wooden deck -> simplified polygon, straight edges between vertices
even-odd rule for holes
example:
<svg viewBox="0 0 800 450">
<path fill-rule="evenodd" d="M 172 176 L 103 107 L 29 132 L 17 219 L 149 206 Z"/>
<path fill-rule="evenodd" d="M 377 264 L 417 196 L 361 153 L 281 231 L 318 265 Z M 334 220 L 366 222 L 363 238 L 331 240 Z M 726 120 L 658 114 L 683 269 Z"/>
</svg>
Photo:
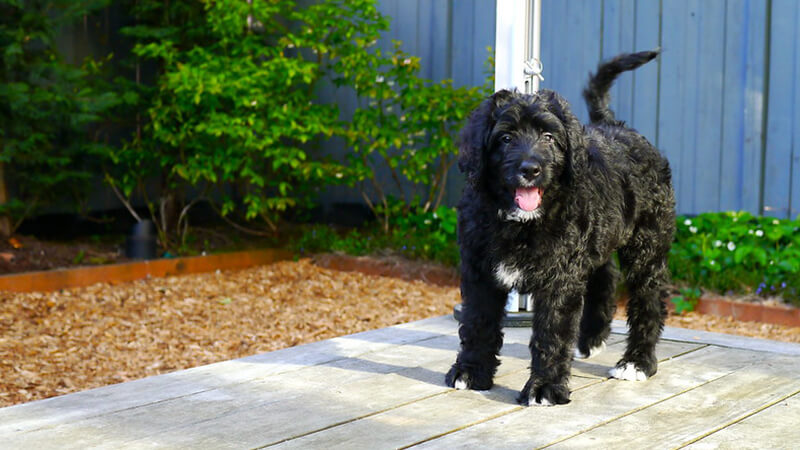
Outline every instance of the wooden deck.
<svg viewBox="0 0 800 450">
<path fill-rule="evenodd" d="M 617 321 L 607 351 L 590 360 L 574 362 L 571 384 L 573 402 L 566 406 L 521 408 L 513 399 L 527 378 L 529 329 L 508 329 L 495 388 L 485 392 L 449 390 L 443 383 L 444 374 L 454 360 L 458 346 L 457 323 L 450 317 L 440 317 L 211 365 L 11 407 L 0 409 L 0 448 L 203 448 L 399 448 L 413 446 L 424 448 L 531 448 L 549 446 L 564 448 L 799 448 L 800 443 L 800 346 L 682 329 L 667 329 L 658 348 L 659 374 L 644 383 L 605 379 L 606 370 L 619 358 L 624 345 L 624 324 Z"/>
</svg>

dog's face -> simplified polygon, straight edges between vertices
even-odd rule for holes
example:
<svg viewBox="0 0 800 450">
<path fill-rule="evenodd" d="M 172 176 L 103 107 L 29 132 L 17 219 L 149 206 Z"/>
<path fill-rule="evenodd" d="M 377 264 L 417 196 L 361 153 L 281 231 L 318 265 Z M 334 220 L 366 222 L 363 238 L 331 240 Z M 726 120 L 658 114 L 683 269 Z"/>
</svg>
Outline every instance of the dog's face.
<svg viewBox="0 0 800 450">
<path fill-rule="evenodd" d="M 551 91 L 541 91 L 534 95 L 525 95 L 509 91 L 499 91 L 484 102 L 472 115 L 461 136 L 459 167 L 467 176 L 468 182 L 497 204 L 498 214 L 504 219 L 524 222 L 543 218 L 549 196 L 563 185 L 570 182 L 585 161 L 580 161 L 580 155 L 584 155 L 582 128 L 577 119 L 570 111 L 565 100 Z"/>
</svg>

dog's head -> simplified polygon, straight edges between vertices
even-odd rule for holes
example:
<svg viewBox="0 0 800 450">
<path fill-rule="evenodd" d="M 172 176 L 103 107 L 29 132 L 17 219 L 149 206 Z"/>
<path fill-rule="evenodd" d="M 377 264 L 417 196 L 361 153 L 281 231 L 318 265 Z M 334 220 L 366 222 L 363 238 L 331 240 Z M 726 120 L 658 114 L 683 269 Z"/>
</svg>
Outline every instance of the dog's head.
<svg viewBox="0 0 800 450">
<path fill-rule="evenodd" d="M 536 219 L 543 216 L 543 205 L 550 194 L 574 181 L 586 164 L 586 157 L 582 125 L 571 111 L 566 100 L 553 91 L 544 90 L 532 95 L 524 95 L 515 91 L 501 90 L 484 101 L 471 115 L 460 136 L 459 168 L 466 176 L 468 183 L 498 204 L 499 214 L 509 220 L 526 221 Z"/>
</svg>

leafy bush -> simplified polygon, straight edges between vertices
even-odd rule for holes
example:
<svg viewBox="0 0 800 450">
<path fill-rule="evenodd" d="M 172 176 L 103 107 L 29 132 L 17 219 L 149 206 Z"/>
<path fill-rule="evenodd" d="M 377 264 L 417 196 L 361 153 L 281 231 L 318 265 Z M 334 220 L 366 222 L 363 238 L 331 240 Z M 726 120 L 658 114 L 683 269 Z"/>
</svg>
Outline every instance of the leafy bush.
<svg viewBox="0 0 800 450">
<path fill-rule="evenodd" d="M 2 57 L 0 68 L 0 201 L 0 234 L 12 234 L 23 220 L 42 206 L 62 201 L 69 198 L 77 204 L 84 200 L 93 176 L 108 153 L 108 148 L 90 137 L 89 126 L 99 121 L 104 113 L 118 101 L 113 92 L 97 89 L 93 82 L 100 69 L 100 62 L 88 58 L 80 68 L 66 63 L 56 48 L 57 29 L 103 6 L 107 2 L 98 0 L 36 2 L 13 0 L 0 0 L 0 50 Z"/>
<path fill-rule="evenodd" d="M 198 198 L 214 203 L 223 217 L 244 208 L 244 219 L 259 218 L 272 227 L 279 214 L 293 207 L 309 205 L 310 195 L 320 186 L 343 182 L 342 166 L 309 155 L 306 147 L 317 139 L 329 137 L 340 129 L 337 106 L 315 103 L 314 90 L 327 71 L 364 53 L 358 42 L 375 40 L 385 25 L 371 0 L 317 2 L 304 7 L 290 0 L 276 2 L 225 0 L 159 2 L 152 0 L 136 2 L 133 11 L 140 24 L 123 31 L 137 42 L 133 51 L 141 60 L 155 62 L 159 68 L 156 90 L 129 87 L 132 98 L 145 93 L 140 104 L 147 119 L 141 126 L 141 132 L 114 156 L 124 170 L 109 178 L 129 198 L 135 190 L 145 196 L 146 181 L 163 173 L 159 205 L 151 204 L 151 209 L 158 217 L 162 241 L 186 228 L 185 213 L 193 202 L 166 209 L 163 203 L 173 198 L 184 199 L 190 186 L 199 192 Z M 164 211 L 180 209 L 177 219 L 169 220 Z"/>
<path fill-rule="evenodd" d="M 374 0 L 301 3 L 289 0 L 244 2 L 236 0 L 173 1 L 140 0 L 130 6 L 138 24 L 123 31 L 135 41 L 136 64 L 150 63 L 158 68 L 155 88 L 120 80 L 127 103 L 135 105 L 136 133 L 114 157 L 115 166 L 106 177 L 129 206 L 134 193 L 145 197 L 165 244 L 185 233 L 187 212 L 199 199 L 211 202 L 222 216 L 234 216 L 243 209 L 240 219 L 260 219 L 274 229 L 276 220 L 288 209 L 308 206 L 319 187 L 345 183 L 360 186 L 365 200 L 389 230 L 389 193 L 377 182 L 380 163 L 389 170 L 404 201 L 404 214 L 423 197 L 422 211 L 434 211 L 443 199 L 447 172 L 454 162 L 457 150 L 452 140 L 456 129 L 485 93 L 477 88 L 453 88 L 449 80 L 437 83 L 419 77 L 419 59 L 398 50 L 386 55 L 373 45 L 388 28 L 388 20 L 378 13 Z M 362 104 L 350 122 L 340 121 L 338 106 L 317 103 L 314 96 L 320 84 L 330 82 L 339 87 L 354 89 Z M 315 154 L 316 143 L 339 134 L 354 148 L 347 160 L 337 162 Z M 161 178 L 158 199 L 148 200 L 148 181 Z M 426 191 L 418 196 L 406 195 L 407 182 Z M 189 189 L 200 191 L 195 201 L 185 202 Z"/>
<path fill-rule="evenodd" d="M 386 56 L 377 49 L 355 69 L 344 73 L 344 77 L 338 80 L 339 84 L 349 83 L 354 87 L 359 97 L 369 102 L 356 110 L 351 124 L 346 131 L 347 141 L 355 150 L 349 159 L 351 169 L 365 201 L 388 231 L 393 212 L 410 213 L 412 208 L 421 208 L 421 213 L 435 210 L 441 205 L 445 191 L 448 172 L 455 162 L 458 151 L 455 140 L 458 130 L 468 115 L 490 91 L 492 84 L 488 81 L 483 87 L 453 88 L 451 79 L 436 83 L 419 77 L 420 59 L 402 52 L 399 42 L 395 42 L 394 53 Z M 388 170 L 394 183 L 393 187 L 383 186 L 378 178 L 381 168 Z M 394 210 L 389 204 L 392 197 L 390 188 L 399 194 L 404 206 L 401 211 Z M 377 204 L 373 203 L 372 198 L 377 198 Z"/>
<path fill-rule="evenodd" d="M 729 291 L 763 296 L 778 295 L 791 302 L 800 302 L 800 232 L 800 219 L 790 220 L 754 216 L 746 212 L 728 212 L 724 213 L 705 213 L 692 218 L 682 217 L 678 219 L 676 239 L 670 254 L 670 268 L 674 280 L 724 293 Z"/>
</svg>

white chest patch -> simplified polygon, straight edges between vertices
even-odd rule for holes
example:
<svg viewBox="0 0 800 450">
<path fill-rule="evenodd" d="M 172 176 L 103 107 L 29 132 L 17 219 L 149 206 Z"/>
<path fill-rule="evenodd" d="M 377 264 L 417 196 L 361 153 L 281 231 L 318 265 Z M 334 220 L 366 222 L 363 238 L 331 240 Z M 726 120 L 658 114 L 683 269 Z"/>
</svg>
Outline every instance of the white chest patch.
<svg viewBox="0 0 800 450">
<path fill-rule="evenodd" d="M 522 271 L 516 268 L 508 266 L 503 263 L 501 263 L 496 266 L 494 273 L 496 280 L 504 287 L 510 290 L 514 288 L 518 282 L 522 279 Z"/>
<path fill-rule="evenodd" d="M 537 220 L 543 216 L 543 212 L 541 207 L 535 210 L 531 211 L 525 211 L 519 208 L 508 210 L 498 209 L 498 217 L 502 219 L 507 221 L 526 222 Z"/>
</svg>

